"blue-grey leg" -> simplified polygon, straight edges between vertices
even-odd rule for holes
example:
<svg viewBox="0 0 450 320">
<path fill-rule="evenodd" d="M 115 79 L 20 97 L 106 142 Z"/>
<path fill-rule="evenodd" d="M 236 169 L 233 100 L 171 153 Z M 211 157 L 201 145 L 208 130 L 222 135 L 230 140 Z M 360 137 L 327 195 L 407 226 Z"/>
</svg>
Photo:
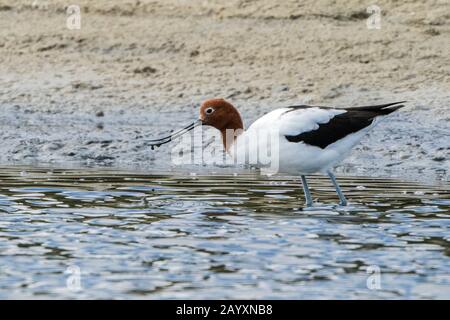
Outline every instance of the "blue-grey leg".
<svg viewBox="0 0 450 320">
<path fill-rule="evenodd" d="M 303 187 L 306 202 L 306 206 L 309 207 L 313 205 L 313 203 L 311 195 L 306 178 L 306 176 L 302 175 L 301 174 L 301 179 Z"/>
<path fill-rule="evenodd" d="M 347 201 L 340 187 L 337 182 L 335 175 L 330 171 L 327 171 L 327 173 L 331 180 L 335 188 L 340 200 L 340 204 L 341 206 L 345 206 L 347 205 Z"/>
</svg>

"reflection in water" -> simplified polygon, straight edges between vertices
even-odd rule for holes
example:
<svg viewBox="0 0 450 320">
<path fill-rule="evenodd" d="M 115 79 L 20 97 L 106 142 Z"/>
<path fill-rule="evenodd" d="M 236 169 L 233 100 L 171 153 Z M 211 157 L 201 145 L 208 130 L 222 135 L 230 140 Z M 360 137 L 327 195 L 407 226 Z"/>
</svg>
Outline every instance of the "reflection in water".
<svg viewBox="0 0 450 320">
<path fill-rule="evenodd" d="M 265 177 L 251 173 L 235 175 L 146 174 L 105 171 L 54 170 L 22 168 L 3 168 L 0 172 L 0 298 L 113 298 L 309 298 L 450 298 L 450 206 L 449 185 L 442 185 L 433 187 L 380 179 L 341 178 L 340 182 L 351 204 L 348 208 L 334 207 L 338 200 L 329 181 L 321 176 L 311 180 L 313 195 L 319 196 L 322 203 L 312 210 L 302 211 L 303 199 L 298 180 L 290 177 Z M 372 290 L 367 287 L 368 278 L 378 274 L 367 273 L 367 268 L 373 266 L 370 270 L 380 270 L 380 290 Z M 75 275 L 72 270 L 80 270 L 80 288 L 73 290 L 70 285 Z"/>
</svg>

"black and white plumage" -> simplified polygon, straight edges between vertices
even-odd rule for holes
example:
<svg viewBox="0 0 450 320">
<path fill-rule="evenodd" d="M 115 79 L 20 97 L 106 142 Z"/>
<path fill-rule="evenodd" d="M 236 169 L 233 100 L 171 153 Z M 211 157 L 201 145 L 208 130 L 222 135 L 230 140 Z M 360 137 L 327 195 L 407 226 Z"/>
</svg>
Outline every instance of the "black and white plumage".
<svg viewBox="0 0 450 320">
<path fill-rule="evenodd" d="M 301 175 L 308 206 L 312 202 L 306 180 L 305 175 L 321 172 L 329 175 L 341 200 L 341 204 L 347 203 L 330 169 L 336 165 L 346 157 L 354 146 L 362 139 L 367 132 L 375 126 L 379 119 L 403 107 L 402 102 L 396 102 L 387 104 L 349 108 L 340 108 L 300 105 L 277 109 L 256 120 L 237 140 L 237 152 L 239 152 L 239 140 L 243 141 L 246 136 L 249 141 L 257 141 L 253 137 L 270 130 L 278 135 L 278 163 L 278 171 L 288 173 Z M 259 150 L 266 148 L 267 142 L 258 145 Z M 267 151 L 259 151 L 264 155 Z"/>
<path fill-rule="evenodd" d="M 387 115 L 404 106 L 398 104 L 403 102 L 398 102 L 396 103 L 392 103 L 380 105 L 360 107 L 348 109 L 343 109 L 347 112 L 334 116 L 328 123 L 319 123 L 319 127 L 318 129 L 300 133 L 297 135 L 287 135 L 286 139 L 291 142 L 303 142 L 306 144 L 319 147 L 323 149 L 339 140 L 344 138 L 350 134 L 355 133 L 371 125 L 378 117 Z M 311 106 L 302 105 L 300 106 L 290 106 L 291 110 L 287 112 L 308 108 L 315 108 Z"/>
<path fill-rule="evenodd" d="M 305 174 L 310 174 L 318 172 L 324 172 L 341 161 L 348 153 L 377 122 L 381 117 L 385 116 L 402 107 L 401 102 L 387 104 L 349 108 L 340 108 L 300 105 L 276 109 L 258 119 L 237 139 L 237 143 L 243 138 L 253 135 L 260 135 L 269 130 L 279 135 L 279 171 L 288 173 Z M 261 145 L 258 149 L 264 149 L 265 145 Z"/>
</svg>

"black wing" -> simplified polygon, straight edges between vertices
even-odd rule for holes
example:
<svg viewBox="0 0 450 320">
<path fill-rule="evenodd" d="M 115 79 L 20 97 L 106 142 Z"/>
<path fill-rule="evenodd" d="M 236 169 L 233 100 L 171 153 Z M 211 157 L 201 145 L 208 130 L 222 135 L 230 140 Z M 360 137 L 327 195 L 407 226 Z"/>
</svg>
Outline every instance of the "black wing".
<svg viewBox="0 0 450 320">
<path fill-rule="evenodd" d="M 343 138 L 352 133 L 362 130 L 370 125 L 376 117 L 380 116 L 387 115 L 405 106 L 398 104 L 403 102 L 398 102 L 380 105 L 367 106 L 345 109 L 345 113 L 337 115 L 331 119 L 328 123 L 320 124 L 318 129 L 296 135 L 289 135 L 285 136 L 288 141 L 293 142 L 303 142 L 306 144 L 319 147 L 323 149 L 329 145 Z M 302 106 L 291 106 L 292 110 L 286 111 L 288 112 L 303 108 L 308 108 L 313 106 L 300 105 Z"/>
</svg>

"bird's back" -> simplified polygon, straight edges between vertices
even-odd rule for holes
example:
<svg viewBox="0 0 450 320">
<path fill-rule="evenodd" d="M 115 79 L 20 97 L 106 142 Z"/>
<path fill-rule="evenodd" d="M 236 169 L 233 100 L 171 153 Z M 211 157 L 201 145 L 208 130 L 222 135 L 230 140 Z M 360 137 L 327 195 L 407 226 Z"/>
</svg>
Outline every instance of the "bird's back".
<svg viewBox="0 0 450 320">
<path fill-rule="evenodd" d="M 339 108 L 303 105 L 291 106 L 274 110 L 261 117 L 250 126 L 241 139 L 247 139 L 247 146 L 256 145 L 252 151 L 258 150 L 258 157 L 267 154 L 274 155 L 274 150 L 267 150 L 267 146 L 272 144 L 276 141 L 278 152 L 278 159 L 281 171 L 311 173 L 329 168 L 342 160 L 348 153 L 375 124 L 377 118 L 387 115 L 404 106 L 399 102 L 380 105 L 366 106 L 351 108 Z"/>
</svg>

